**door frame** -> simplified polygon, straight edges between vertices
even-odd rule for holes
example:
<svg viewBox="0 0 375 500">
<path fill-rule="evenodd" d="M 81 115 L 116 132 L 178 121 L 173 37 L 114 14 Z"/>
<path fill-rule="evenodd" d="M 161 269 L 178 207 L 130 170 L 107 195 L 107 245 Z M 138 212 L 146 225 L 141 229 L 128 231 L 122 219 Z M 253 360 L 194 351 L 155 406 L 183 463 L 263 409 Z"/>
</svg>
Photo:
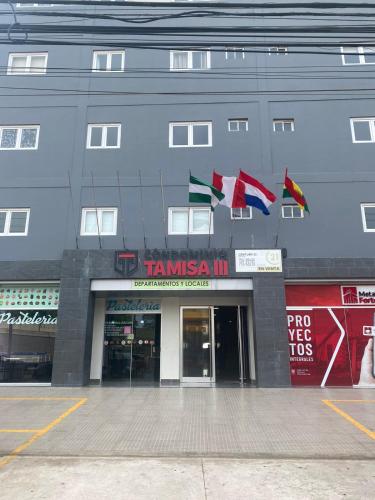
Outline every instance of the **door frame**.
<svg viewBox="0 0 375 500">
<path fill-rule="evenodd" d="M 216 380 L 215 359 L 215 342 L 214 319 L 214 305 L 208 305 L 206 306 L 180 306 L 180 361 L 180 382 L 183 384 L 215 384 Z M 183 311 L 186 309 L 204 309 L 209 310 L 210 328 L 210 355 L 211 373 L 211 377 L 183 377 L 183 341 Z"/>
</svg>

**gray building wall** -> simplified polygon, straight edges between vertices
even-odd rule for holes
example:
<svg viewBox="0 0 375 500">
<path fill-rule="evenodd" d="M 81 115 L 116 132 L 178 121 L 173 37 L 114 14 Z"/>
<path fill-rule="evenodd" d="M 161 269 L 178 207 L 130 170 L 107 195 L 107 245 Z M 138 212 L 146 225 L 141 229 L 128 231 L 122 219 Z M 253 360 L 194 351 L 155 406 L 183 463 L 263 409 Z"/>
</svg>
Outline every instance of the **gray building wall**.
<svg viewBox="0 0 375 500">
<path fill-rule="evenodd" d="M 214 233 L 210 239 L 210 247 L 237 248 L 271 248 L 276 246 L 288 249 L 284 275 L 274 278 L 254 277 L 254 301 L 258 383 L 262 386 L 289 385 L 289 375 L 283 279 L 366 279 L 374 276 L 373 247 L 374 233 L 363 232 L 360 202 L 375 202 L 374 144 L 352 144 L 350 117 L 375 116 L 371 79 L 373 66 L 343 66 L 339 52 L 340 36 L 331 55 L 322 53 L 270 55 L 267 48 L 289 39 L 286 35 L 256 39 L 265 51 L 245 52 L 245 59 L 227 60 L 222 50 L 211 52 L 211 70 L 199 72 L 169 72 L 169 50 L 144 50 L 127 47 L 137 37 L 123 36 L 117 48 L 125 47 L 125 73 L 91 73 L 93 49 L 106 49 L 97 36 L 97 46 L 66 46 L 18 44 L 0 45 L 0 125 L 40 124 L 39 148 L 35 151 L 0 151 L 0 208 L 31 208 L 29 231 L 27 237 L 2 237 L 0 248 L 0 280 L 33 280 L 61 279 L 61 299 L 53 381 L 57 385 L 80 385 L 88 382 L 91 341 L 92 299 L 90 280 L 103 265 L 103 277 L 111 278 L 112 252 L 95 254 L 95 273 L 88 251 L 149 247 L 185 248 L 188 242 L 185 236 L 168 236 L 166 223 L 168 207 L 188 205 L 188 172 L 209 182 L 214 169 L 224 175 L 237 175 L 240 168 L 257 178 L 279 197 L 268 218 L 253 208 L 253 220 L 232 222 L 228 208 L 218 206 L 214 215 Z M 213 143 L 211 148 L 168 148 L 169 121 L 213 121 Z M 117 235 L 104 237 L 80 236 L 81 208 L 96 206 L 119 207 Z M 282 185 L 285 167 L 303 189 L 312 214 L 302 219 L 280 219 Z M 6 73 L 9 52 L 48 52 L 48 74 L 40 76 L 11 76 Z M 112 150 L 86 150 L 87 123 L 122 123 L 121 149 Z M 227 20 L 165 20 L 155 24 L 175 27 L 225 25 Z M 295 132 L 275 134 L 272 127 L 272 119 L 294 118 Z M 309 25 L 308 21 L 258 19 L 250 22 L 260 27 L 274 24 L 278 26 Z M 227 132 L 229 118 L 248 118 L 249 131 L 241 133 Z M 208 236 L 192 236 L 188 239 L 190 248 L 207 248 Z M 46 22 L 45 17 L 19 16 L 22 23 Z M 111 7 L 87 7 L 87 12 L 109 12 Z M 201 47 L 213 48 L 216 40 L 205 37 Z M 253 38 L 236 36 L 234 46 Z M 193 39 L 175 36 L 176 45 Z M 247 19 L 232 24 L 248 26 Z M 85 20 L 86 27 L 99 22 Z M 161 178 L 165 200 L 163 213 Z M 152 12 L 166 11 L 155 7 Z"/>
</svg>

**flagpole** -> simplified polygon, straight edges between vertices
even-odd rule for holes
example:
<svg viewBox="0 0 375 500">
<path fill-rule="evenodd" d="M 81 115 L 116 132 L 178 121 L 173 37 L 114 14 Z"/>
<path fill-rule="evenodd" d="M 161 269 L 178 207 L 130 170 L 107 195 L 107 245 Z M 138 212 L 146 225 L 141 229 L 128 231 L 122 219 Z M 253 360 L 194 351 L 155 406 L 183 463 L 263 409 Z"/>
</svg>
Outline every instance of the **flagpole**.
<svg viewBox="0 0 375 500">
<path fill-rule="evenodd" d="M 121 189 L 120 182 L 120 177 L 119 170 L 117 170 L 117 174 L 118 190 L 119 194 L 120 214 L 120 223 L 122 230 L 122 236 L 123 244 L 124 248 L 126 248 L 125 239 L 125 223 L 123 214 Z"/>
<path fill-rule="evenodd" d="M 188 219 L 187 236 L 187 248 L 189 248 L 189 244 L 190 228 L 190 201 L 189 199 L 188 206 Z M 189 168 L 189 180 L 188 191 L 189 193 L 190 183 L 191 175 L 191 171 Z"/>
<path fill-rule="evenodd" d="M 143 232 L 144 242 L 144 248 L 147 248 L 145 232 L 144 210 L 143 205 L 143 193 L 142 184 L 141 171 L 139 168 L 139 173 L 140 191 L 141 210 L 141 216 Z"/>
<path fill-rule="evenodd" d="M 208 248 L 210 248 L 211 240 L 211 222 L 213 214 L 212 206 L 211 204 L 209 215 L 209 233 L 208 244 Z"/>
<path fill-rule="evenodd" d="M 277 248 L 278 245 L 279 233 L 281 223 L 282 215 L 282 201 L 278 217 L 278 220 L 276 234 L 274 248 Z M 283 186 L 285 185 L 285 179 L 287 175 L 287 168 L 286 166 L 284 178 L 284 182 Z M 281 201 L 283 198 L 283 194 L 282 192 Z M 281 188 L 283 189 L 283 187 Z"/>
<path fill-rule="evenodd" d="M 99 226 L 98 208 L 96 202 L 95 192 L 94 185 L 94 181 L 93 172 L 91 171 L 92 188 L 94 205 L 95 209 L 96 217 L 97 228 L 98 232 L 99 242 L 100 249 L 102 249 L 101 233 L 101 229 Z"/>
<path fill-rule="evenodd" d="M 162 171 L 160 168 L 160 185 L 161 189 L 162 207 L 162 218 L 164 230 L 165 245 L 166 249 L 168 248 L 167 229 L 166 225 L 165 208 L 165 203 L 164 192 L 162 175 Z"/>
</svg>

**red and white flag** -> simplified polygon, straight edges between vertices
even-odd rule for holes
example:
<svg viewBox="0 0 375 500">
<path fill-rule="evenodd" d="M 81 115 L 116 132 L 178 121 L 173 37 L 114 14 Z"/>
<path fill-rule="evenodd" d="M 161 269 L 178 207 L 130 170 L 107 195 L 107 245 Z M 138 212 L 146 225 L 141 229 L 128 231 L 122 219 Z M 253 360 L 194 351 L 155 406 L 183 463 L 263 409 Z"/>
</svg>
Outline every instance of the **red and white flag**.
<svg viewBox="0 0 375 500">
<path fill-rule="evenodd" d="M 246 208 L 245 191 L 245 183 L 236 177 L 229 177 L 223 176 L 214 171 L 213 174 L 213 180 L 212 185 L 219 191 L 224 194 L 224 198 L 218 203 L 225 206 L 231 208 Z"/>
</svg>

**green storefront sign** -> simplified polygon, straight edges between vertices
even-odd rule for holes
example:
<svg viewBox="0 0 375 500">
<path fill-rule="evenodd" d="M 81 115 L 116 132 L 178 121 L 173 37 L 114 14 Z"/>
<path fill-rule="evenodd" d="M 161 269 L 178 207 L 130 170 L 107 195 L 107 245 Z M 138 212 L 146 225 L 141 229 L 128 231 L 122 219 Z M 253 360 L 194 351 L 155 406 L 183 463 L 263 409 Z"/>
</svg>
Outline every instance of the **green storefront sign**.
<svg viewBox="0 0 375 500">
<path fill-rule="evenodd" d="M 192 290 L 204 290 L 211 289 L 211 281 L 203 279 L 144 279 L 140 280 L 132 280 L 132 289 L 137 290 Z"/>
</svg>

